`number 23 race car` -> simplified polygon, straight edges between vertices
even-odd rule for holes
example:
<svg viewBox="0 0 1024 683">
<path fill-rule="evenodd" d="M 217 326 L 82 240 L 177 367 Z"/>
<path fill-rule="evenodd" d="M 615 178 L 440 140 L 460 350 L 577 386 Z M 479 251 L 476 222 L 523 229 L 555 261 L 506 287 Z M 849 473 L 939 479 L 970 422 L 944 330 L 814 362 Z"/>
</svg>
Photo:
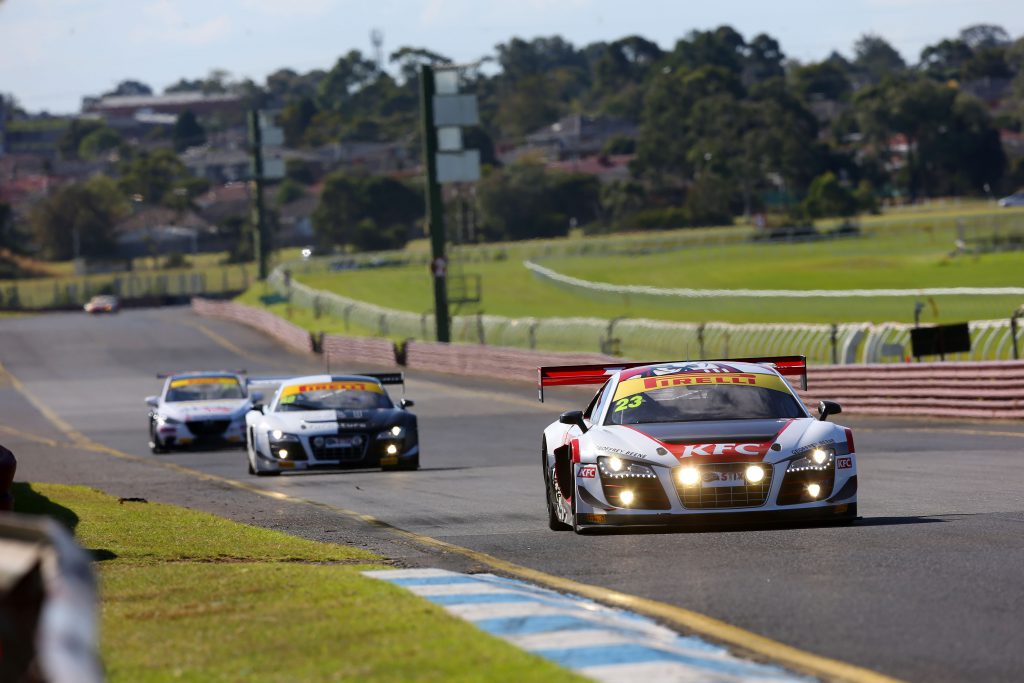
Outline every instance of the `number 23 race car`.
<svg viewBox="0 0 1024 683">
<path fill-rule="evenodd" d="M 414 402 L 403 398 L 396 405 L 384 389 L 384 384 L 405 384 L 401 373 L 358 375 L 321 375 L 288 379 L 281 384 L 270 405 L 249 412 L 246 418 L 249 474 L 276 475 L 283 471 L 322 468 L 347 468 L 418 469 L 419 453 L 417 419 L 408 409 Z"/>
<path fill-rule="evenodd" d="M 806 388 L 806 362 L 802 356 L 691 362 L 541 367 L 538 381 L 541 401 L 546 387 L 594 384 L 603 385 L 584 411 L 568 411 L 543 431 L 542 459 L 549 523 L 553 530 L 636 525 L 664 525 L 687 522 L 805 519 L 851 522 L 857 516 L 857 471 L 852 430 L 826 421 L 842 409 L 832 401 L 821 401 L 817 420 L 811 416 L 786 378 L 798 378 Z"/>
</svg>

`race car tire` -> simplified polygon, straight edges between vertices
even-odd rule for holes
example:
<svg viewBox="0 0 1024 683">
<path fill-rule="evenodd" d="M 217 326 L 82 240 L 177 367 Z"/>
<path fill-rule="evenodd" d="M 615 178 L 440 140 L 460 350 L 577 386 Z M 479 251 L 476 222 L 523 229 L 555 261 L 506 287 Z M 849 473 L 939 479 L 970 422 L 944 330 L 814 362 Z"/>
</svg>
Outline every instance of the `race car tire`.
<svg viewBox="0 0 1024 683">
<path fill-rule="evenodd" d="M 247 457 L 247 470 L 248 474 L 252 475 L 256 475 L 256 471 L 252 464 L 251 459 L 250 461 Z"/>
<path fill-rule="evenodd" d="M 150 437 L 149 446 L 152 454 L 163 454 L 169 452 L 169 449 L 165 446 L 161 445 L 155 433 L 154 427 L 151 422 L 150 429 Z"/>
<path fill-rule="evenodd" d="M 268 476 L 279 476 L 282 472 L 278 470 L 269 470 L 271 471 L 263 470 L 259 470 L 255 470 L 255 475 L 263 477 Z"/>
<path fill-rule="evenodd" d="M 556 510 L 556 493 L 554 489 L 552 473 L 547 463 L 546 441 L 542 441 L 542 470 L 544 475 L 545 495 L 549 529 L 553 531 L 565 531 L 572 528 L 559 519 Z"/>
</svg>

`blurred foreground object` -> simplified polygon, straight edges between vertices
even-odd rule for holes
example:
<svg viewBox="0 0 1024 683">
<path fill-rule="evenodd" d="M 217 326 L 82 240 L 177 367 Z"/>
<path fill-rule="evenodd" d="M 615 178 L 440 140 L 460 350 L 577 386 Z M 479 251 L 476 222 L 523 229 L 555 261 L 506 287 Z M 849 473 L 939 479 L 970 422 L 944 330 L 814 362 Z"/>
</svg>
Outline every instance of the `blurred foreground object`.
<svg viewBox="0 0 1024 683">
<path fill-rule="evenodd" d="M 97 649 L 98 635 L 96 625 L 96 586 L 88 553 L 81 548 L 65 528 L 51 518 L 6 513 L 0 517 L 0 682 L 97 683 L 104 679 Z"/>
<path fill-rule="evenodd" d="M 13 509 L 13 497 L 10 492 L 16 468 L 16 460 L 12 452 L 0 445 L 0 511 L 9 511 Z"/>
</svg>

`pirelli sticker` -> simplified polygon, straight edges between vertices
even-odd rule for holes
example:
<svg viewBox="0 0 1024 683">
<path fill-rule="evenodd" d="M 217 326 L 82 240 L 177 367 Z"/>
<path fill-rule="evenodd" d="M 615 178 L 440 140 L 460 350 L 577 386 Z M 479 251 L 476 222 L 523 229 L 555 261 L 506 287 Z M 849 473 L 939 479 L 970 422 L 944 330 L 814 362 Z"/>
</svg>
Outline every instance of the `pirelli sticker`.
<svg viewBox="0 0 1024 683">
<path fill-rule="evenodd" d="M 186 386 L 215 384 L 236 386 L 238 383 L 236 379 L 232 377 L 191 377 L 172 380 L 170 386 L 172 388 L 177 388 Z"/>
<path fill-rule="evenodd" d="M 338 381 L 336 382 L 328 382 L 297 385 L 293 385 L 286 387 L 282 390 L 282 397 L 322 391 L 364 391 L 384 394 L 382 387 L 378 384 L 370 382 L 354 381 Z"/>
<path fill-rule="evenodd" d="M 765 388 L 782 392 L 790 393 L 784 382 L 777 375 L 762 373 L 682 373 L 671 375 L 633 378 L 620 382 L 616 389 L 614 400 L 665 388 L 716 385 L 721 385 Z"/>
</svg>

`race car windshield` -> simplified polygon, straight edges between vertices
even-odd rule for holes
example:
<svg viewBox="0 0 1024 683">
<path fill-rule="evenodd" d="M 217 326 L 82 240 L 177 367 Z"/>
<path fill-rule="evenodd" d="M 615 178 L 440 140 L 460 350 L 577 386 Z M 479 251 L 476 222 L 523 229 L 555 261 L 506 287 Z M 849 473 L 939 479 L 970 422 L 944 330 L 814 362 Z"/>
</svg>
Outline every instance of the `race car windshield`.
<svg viewBox="0 0 1024 683">
<path fill-rule="evenodd" d="M 227 377 L 191 377 L 172 381 L 165 397 L 165 402 L 180 402 L 241 399 L 245 398 L 245 392 L 240 384 L 235 378 Z"/>
<path fill-rule="evenodd" d="M 304 391 L 283 395 L 278 406 L 278 411 L 329 410 L 364 410 L 393 407 L 390 400 L 386 394 L 380 391 L 353 389 L 323 389 Z"/>
<path fill-rule="evenodd" d="M 787 391 L 751 386 L 732 386 L 731 385 L 677 386 L 658 388 L 621 397 L 610 406 L 606 424 L 634 424 L 720 420 L 796 418 L 806 415 L 796 398 Z"/>
</svg>

